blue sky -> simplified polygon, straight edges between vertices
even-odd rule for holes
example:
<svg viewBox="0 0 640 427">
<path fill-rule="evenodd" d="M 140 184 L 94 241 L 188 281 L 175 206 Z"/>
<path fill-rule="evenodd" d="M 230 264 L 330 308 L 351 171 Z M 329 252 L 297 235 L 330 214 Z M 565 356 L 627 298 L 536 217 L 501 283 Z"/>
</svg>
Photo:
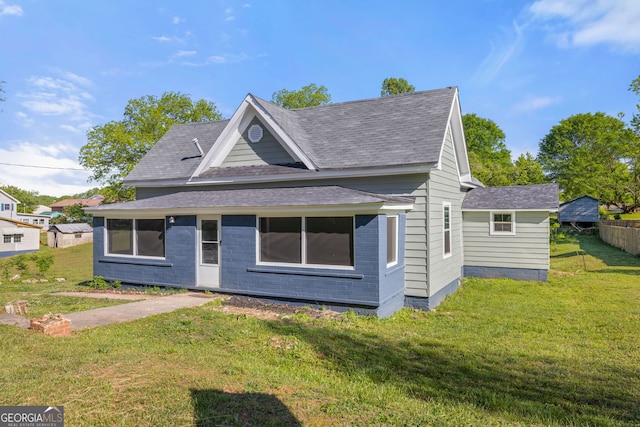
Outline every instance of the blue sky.
<svg viewBox="0 0 640 427">
<path fill-rule="evenodd" d="M 277 89 L 297 89 L 311 82 L 328 87 L 333 103 L 380 96 L 381 81 L 387 77 L 404 77 L 420 91 L 458 85 L 463 113 L 474 113 L 493 120 L 505 131 L 513 159 L 525 151 L 536 153 L 539 142 L 557 122 L 574 114 L 601 111 L 613 115 L 623 112 L 629 119 L 639 101 L 627 88 L 640 73 L 640 0 L 569 0 L 383 1 L 308 0 L 270 1 L 193 0 L 189 1 L 121 0 L 0 0 L 0 80 L 4 81 L 6 103 L 0 103 L 0 182 L 54 196 L 81 192 L 98 184 L 86 182 L 90 173 L 79 170 L 78 153 L 91 126 L 121 119 L 128 99 L 177 91 L 215 102 L 225 118 L 231 115 L 248 92 L 269 100 Z M 3 163 L 38 166 L 34 168 Z"/>
</svg>

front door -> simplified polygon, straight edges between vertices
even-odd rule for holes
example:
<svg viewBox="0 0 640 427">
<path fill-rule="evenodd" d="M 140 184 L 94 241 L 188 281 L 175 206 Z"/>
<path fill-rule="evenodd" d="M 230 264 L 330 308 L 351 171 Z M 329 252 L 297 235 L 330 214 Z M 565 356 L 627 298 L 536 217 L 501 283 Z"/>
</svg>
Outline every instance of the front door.
<svg viewBox="0 0 640 427">
<path fill-rule="evenodd" d="M 220 242 L 219 238 L 220 234 L 219 229 L 220 217 L 198 217 L 198 286 L 205 287 L 219 287 L 219 280 L 220 274 L 219 270 L 220 256 Z"/>
</svg>

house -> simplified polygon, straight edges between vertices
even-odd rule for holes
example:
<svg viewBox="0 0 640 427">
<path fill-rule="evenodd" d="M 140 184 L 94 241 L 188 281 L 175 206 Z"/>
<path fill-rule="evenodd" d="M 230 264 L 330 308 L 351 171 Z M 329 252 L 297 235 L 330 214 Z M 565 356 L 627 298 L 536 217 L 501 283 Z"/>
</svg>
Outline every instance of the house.
<svg viewBox="0 0 640 427">
<path fill-rule="evenodd" d="M 462 204 L 466 194 L 482 187 L 470 174 L 457 87 L 439 89 L 289 111 L 249 93 L 229 120 L 173 126 L 127 176 L 125 183 L 136 187 L 137 201 L 86 208 L 94 217 L 94 274 L 123 282 L 184 287 L 351 309 L 384 317 L 406 305 L 426 309 L 434 307 L 459 286 L 468 249 L 464 245 Z M 542 187 L 537 190 L 554 193 L 557 201 L 557 187 Z M 548 239 L 548 226 L 536 229 Z M 553 207 L 546 204 L 536 209 L 546 212 Z M 519 271 L 522 267 L 516 261 L 509 268 Z M 486 214 L 486 227 L 490 227 L 490 216 Z M 518 230 L 511 240 L 521 238 Z M 505 210 L 521 208 L 511 204 Z"/>
<path fill-rule="evenodd" d="M 7 218 L 0 218 L 0 229 L 2 236 L 0 243 L 0 258 L 11 256 L 23 253 L 38 251 L 40 243 L 40 235 L 41 227 L 34 225 Z"/>
<path fill-rule="evenodd" d="M 0 189 L 0 218 L 6 218 L 10 219 L 17 220 L 17 205 L 21 203 L 12 196 Z"/>
<path fill-rule="evenodd" d="M 590 227 L 599 222 L 599 200 L 588 195 L 584 195 L 560 204 L 558 212 L 558 220 L 561 225 L 565 225 L 574 224 L 580 227 Z"/>
<path fill-rule="evenodd" d="M 45 231 L 49 229 L 49 223 L 51 216 L 44 214 L 35 214 L 21 213 L 17 213 L 17 220 L 22 222 L 31 224 L 38 225 Z"/>
<path fill-rule="evenodd" d="M 59 224 L 51 225 L 48 231 L 47 236 L 48 246 L 52 248 L 65 248 L 81 244 L 93 242 L 93 229 L 89 224 L 83 223 L 74 223 L 72 224 Z"/>
<path fill-rule="evenodd" d="M 62 213 L 65 207 L 71 207 L 69 206 L 79 205 L 83 207 L 92 207 L 100 205 L 104 201 L 104 196 L 100 195 L 95 195 L 89 198 L 70 198 L 61 200 L 50 205 L 50 207 L 52 212 L 58 212 Z"/>
<path fill-rule="evenodd" d="M 478 188 L 467 193 L 462 204 L 464 252 L 464 276 L 489 277 L 505 277 L 523 280 L 533 280 L 546 281 L 549 268 L 549 213 L 558 211 L 558 188 L 556 184 L 543 184 L 523 186 Z"/>
</svg>

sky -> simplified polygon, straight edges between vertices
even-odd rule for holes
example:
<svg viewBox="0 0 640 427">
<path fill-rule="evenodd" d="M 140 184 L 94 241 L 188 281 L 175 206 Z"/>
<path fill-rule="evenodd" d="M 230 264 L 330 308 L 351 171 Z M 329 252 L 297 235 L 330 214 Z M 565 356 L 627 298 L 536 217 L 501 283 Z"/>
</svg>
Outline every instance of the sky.
<svg viewBox="0 0 640 427">
<path fill-rule="evenodd" d="M 631 81 L 640 75 L 640 0 L 423 0 L 394 2 L 371 0 L 200 0 L 178 1 L 152 0 L 0 0 L 0 79 L 3 83 L 5 102 L 0 103 L 0 183 L 54 196 L 76 194 L 100 185 L 78 163 L 78 152 L 86 142 L 86 132 L 93 126 L 121 119 L 128 100 L 171 91 L 214 102 L 225 119 L 231 116 L 248 92 L 268 100 L 279 89 L 295 90 L 310 83 L 326 86 L 334 103 L 379 97 L 382 81 L 388 77 L 402 77 L 421 91 L 457 85 L 463 114 L 472 113 L 495 121 L 506 134 L 506 144 L 514 159 L 526 152 L 536 155 L 540 141 L 558 122 L 575 114 L 600 111 L 615 116 L 623 112 L 627 122 L 637 110 L 638 97 L 628 90 Z"/>
</svg>

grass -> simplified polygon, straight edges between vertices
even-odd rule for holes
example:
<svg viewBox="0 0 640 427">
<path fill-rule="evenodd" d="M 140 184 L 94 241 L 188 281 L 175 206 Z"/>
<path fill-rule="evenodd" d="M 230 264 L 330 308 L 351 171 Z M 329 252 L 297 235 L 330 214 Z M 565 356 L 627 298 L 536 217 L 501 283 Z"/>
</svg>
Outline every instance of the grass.
<svg viewBox="0 0 640 427">
<path fill-rule="evenodd" d="M 37 254 L 44 255 L 51 254 L 54 258 L 54 262 L 45 276 L 39 276 L 33 263 L 27 260 L 28 270 L 21 278 L 12 281 L 5 278 L 0 279 L 0 307 L 4 308 L 4 303 L 25 300 L 29 303 L 28 309 L 30 317 L 37 317 L 49 312 L 58 313 L 68 313 L 121 304 L 131 301 L 122 301 L 103 299 L 94 299 L 51 295 L 56 292 L 86 290 L 85 283 L 92 278 L 92 244 L 85 244 L 63 249 L 53 249 L 46 246 L 46 234 L 43 233 L 41 248 Z M 6 276 L 11 277 L 20 273 L 14 266 L 7 267 Z M 8 266 L 12 259 L 0 259 L 0 269 L 4 274 L 6 265 Z M 27 283 L 22 280 L 37 279 L 38 283 Z M 63 277 L 64 281 L 59 281 L 55 279 Z M 47 282 L 39 282 L 40 278 Z"/>
<path fill-rule="evenodd" d="M 194 425 L 267 426 L 293 425 L 576 426 L 632 426 L 640 424 L 640 377 L 637 372 L 640 355 L 640 260 L 601 243 L 595 236 L 564 239 L 552 248 L 552 269 L 548 283 L 469 279 L 433 313 L 404 310 L 385 320 L 347 314 L 338 319 L 313 319 L 301 314 L 278 322 L 225 314 L 208 305 L 125 323 L 84 330 L 68 338 L 52 338 L 14 327 L 1 325 L 0 405 L 64 405 L 67 425 Z"/>
</svg>

